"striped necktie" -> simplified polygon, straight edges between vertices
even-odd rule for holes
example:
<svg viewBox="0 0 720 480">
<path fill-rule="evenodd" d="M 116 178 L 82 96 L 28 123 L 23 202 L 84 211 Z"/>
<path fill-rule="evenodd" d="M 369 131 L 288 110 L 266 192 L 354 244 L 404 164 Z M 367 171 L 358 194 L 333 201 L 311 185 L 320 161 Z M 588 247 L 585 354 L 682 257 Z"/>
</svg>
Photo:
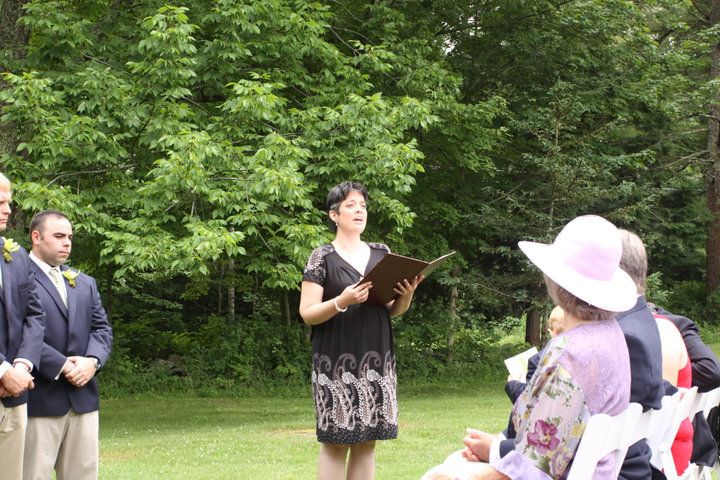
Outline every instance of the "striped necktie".
<svg viewBox="0 0 720 480">
<path fill-rule="evenodd" d="M 67 307 L 67 294 L 64 283 L 62 279 L 62 276 L 59 270 L 59 267 L 53 267 L 48 271 L 51 277 L 54 284 L 58 291 L 65 306 Z"/>
</svg>

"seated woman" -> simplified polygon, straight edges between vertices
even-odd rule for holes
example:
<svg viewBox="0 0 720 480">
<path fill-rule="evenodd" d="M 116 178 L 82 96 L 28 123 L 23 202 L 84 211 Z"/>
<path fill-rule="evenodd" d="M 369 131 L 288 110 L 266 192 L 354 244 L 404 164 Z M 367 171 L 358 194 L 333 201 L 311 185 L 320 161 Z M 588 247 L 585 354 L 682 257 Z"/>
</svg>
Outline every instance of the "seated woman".
<svg viewBox="0 0 720 480">
<path fill-rule="evenodd" d="M 690 360 L 681 334 L 671 321 L 659 314 L 654 313 L 660 334 L 662 349 L 662 366 L 663 378 L 676 387 L 690 388 L 692 383 L 692 372 Z M 671 448 L 671 451 L 677 474 L 683 474 L 689 463 L 693 446 L 693 425 L 688 417 L 681 424 Z"/>
<path fill-rule="evenodd" d="M 489 464 L 478 462 L 450 463 L 437 466 L 425 475 L 426 479 L 460 478 L 478 480 L 563 478 L 567 474 L 584 429 L 591 416 L 600 413 L 615 415 L 628 408 L 630 392 L 630 372 L 629 357 L 623 333 L 612 313 L 628 310 L 636 304 L 637 293 L 634 283 L 619 266 L 622 248 L 618 232 L 614 225 L 598 216 L 581 216 L 568 223 L 551 245 L 520 241 L 519 247 L 544 274 L 549 296 L 565 311 L 563 332 L 548 343 L 544 350 L 535 374 L 514 405 L 512 416 L 517 434 L 514 450 L 502 458 L 491 458 Z M 473 460 L 486 460 L 495 436 L 483 433 L 479 441 L 481 449 L 467 448 L 466 457 Z M 617 470 L 611 454 L 599 461 L 593 479 L 614 479 Z"/>
</svg>

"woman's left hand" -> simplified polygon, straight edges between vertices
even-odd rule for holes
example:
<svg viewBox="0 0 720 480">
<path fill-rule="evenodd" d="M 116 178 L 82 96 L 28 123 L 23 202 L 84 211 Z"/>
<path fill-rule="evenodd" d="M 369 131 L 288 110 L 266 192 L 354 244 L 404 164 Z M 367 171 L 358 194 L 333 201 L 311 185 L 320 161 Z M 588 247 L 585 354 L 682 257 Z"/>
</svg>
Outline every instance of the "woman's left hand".
<svg viewBox="0 0 720 480">
<path fill-rule="evenodd" d="M 463 451 L 463 456 L 470 461 L 488 462 L 492 443 L 497 437 L 494 435 L 470 428 L 466 428 L 466 436 L 462 439 L 466 447 Z"/>
<path fill-rule="evenodd" d="M 401 282 L 397 282 L 394 292 L 401 296 L 405 296 L 407 295 L 412 296 L 417 287 L 424 279 L 424 275 L 418 275 L 413 278 L 412 282 L 405 279 Z"/>
</svg>

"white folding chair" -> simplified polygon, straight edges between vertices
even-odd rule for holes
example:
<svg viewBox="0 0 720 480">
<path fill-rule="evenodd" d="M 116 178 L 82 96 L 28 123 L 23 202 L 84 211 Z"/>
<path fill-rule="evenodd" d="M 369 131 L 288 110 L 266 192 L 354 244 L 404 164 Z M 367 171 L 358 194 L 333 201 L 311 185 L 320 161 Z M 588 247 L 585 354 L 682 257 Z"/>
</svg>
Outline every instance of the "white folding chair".
<svg viewBox="0 0 720 480">
<path fill-rule="evenodd" d="M 667 438 L 674 438 L 681 422 L 676 419 L 683 413 L 678 413 L 679 408 L 683 408 L 686 412 L 690 412 L 695 396 L 695 389 L 685 396 L 683 391 L 678 391 L 674 395 L 663 397 L 661 409 L 642 412 L 642 408 L 639 404 L 631 403 L 627 410 L 614 417 L 601 414 L 595 415 L 591 418 L 581 440 L 568 476 L 568 480 L 577 480 L 591 478 L 598 462 L 609 453 L 614 453 L 614 468 L 613 477 L 616 477 L 620 470 L 626 453 L 630 446 L 643 439 L 647 440 L 651 449 L 657 457 L 656 462 L 660 463 L 662 448 L 665 444 Z"/>
<path fill-rule="evenodd" d="M 702 412 L 703 416 L 707 418 L 711 409 L 720 405 L 720 387 L 708 392 L 699 393 L 696 395 L 692 410 L 689 415 L 692 419 L 698 413 Z M 714 468 L 720 476 L 720 467 L 719 469 L 717 460 L 713 467 L 694 464 L 691 463 L 680 478 L 683 480 L 712 480 L 711 472 Z"/>
<path fill-rule="evenodd" d="M 652 434 L 648 437 L 648 443 L 652 452 L 651 462 L 655 468 L 662 470 L 668 480 L 679 480 L 672 455 L 671 448 L 681 424 L 684 420 L 693 415 L 696 407 L 697 399 L 697 386 L 690 389 L 680 388 L 673 396 L 664 396 L 661 415 L 665 417 L 662 421 L 663 428 L 659 431 Z"/>
<path fill-rule="evenodd" d="M 613 453 L 615 462 L 613 477 L 617 476 L 628 448 L 642 437 L 637 438 L 637 426 L 643 413 L 641 405 L 632 402 L 626 410 L 617 415 L 597 414 L 591 417 L 583 434 L 566 480 L 586 480 L 592 477 L 599 461 L 607 455 Z"/>
</svg>

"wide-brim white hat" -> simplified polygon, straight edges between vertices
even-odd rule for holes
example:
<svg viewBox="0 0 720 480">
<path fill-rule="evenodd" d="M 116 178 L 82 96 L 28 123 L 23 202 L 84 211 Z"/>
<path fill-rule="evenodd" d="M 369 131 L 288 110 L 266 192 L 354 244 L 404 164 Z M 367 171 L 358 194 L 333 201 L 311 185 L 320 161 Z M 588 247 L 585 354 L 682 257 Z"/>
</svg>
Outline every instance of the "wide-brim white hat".
<svg viewBox="0 0 720 480">
<path fill-rule="evenodd" d="M 524 241 L 519 242 L 519 247 L 536 266 L 551 279 L 575 296 L 600 309 L 615 312 L 622 312 L 630 309 L 636 304 L 638 295 L 636 285 L 629 275 L 619 267 L 622 251 L 622 242 L 617 229 L 612 223 L 596 215 L 588 215 L 575 218 L 564 227 L 552 244 L 546 244 Z"/>
</svg>

